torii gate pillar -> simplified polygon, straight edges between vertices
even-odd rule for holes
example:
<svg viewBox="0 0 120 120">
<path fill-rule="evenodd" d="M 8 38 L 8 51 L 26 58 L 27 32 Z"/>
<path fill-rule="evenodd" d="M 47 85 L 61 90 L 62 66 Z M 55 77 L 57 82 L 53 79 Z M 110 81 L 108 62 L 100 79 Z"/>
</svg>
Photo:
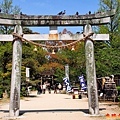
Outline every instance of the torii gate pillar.
<svg viewBox="0 0 120 120">
<path fill-rule="evenodd" d="M 97 115 L 99 114 L 99 110 L 98 97 L 97 89 L 96 74 L 95 64 L 94 55 L 94 48 L 93 41 L 88 38 L 87 39 L 85 43 L 85 48 L 86 64 L 86 69 L 87 79 L 88 93 L 88 97 L 89 113 L 92 115 Z M 90 26 L 89 24 L 85 26 L 84 29 L 84 34 L 87 35 L 90 33 L 92 33 L 92 29 L 91 24 Z"/>
<path fill-rule="evenodd" d="M 21 69 L 22 53 L 22 42 L 18 37 L 17 39 L 13 41 L 13 53 L 12 68 L 11 83 L 10 99 L 9 113 L 9 117 L 17 117 L 19 116 L 20 104 L 20 93 L 21 77 Z M 20 25 L 16 25 L 15 28 L 14 32 L 19 34 L 20 36 L 22 33 L 22 27 Z"/>
</svg>

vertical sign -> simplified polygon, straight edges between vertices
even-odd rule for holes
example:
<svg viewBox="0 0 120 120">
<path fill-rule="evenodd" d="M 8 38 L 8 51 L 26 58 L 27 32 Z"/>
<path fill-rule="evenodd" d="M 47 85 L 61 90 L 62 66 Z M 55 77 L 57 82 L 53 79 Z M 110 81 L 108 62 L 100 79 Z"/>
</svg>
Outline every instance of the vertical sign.
<svg viewBox="0 0 120 120">
<path fill-rule="evenodd" d="M 30 77 L 30 73 L 29 69 L 31 68 L 26 67 L 26 78 L 29 78 Z"/>
<path fill-rule="evenodd" d="M 65 75 L 69 80 L 69 65 L 67 65 L 69 64 L 65 65 Z"/>
<path fill-rule="evenodd" d="M 29 81 L 30 79 L 30 68 L 26 67 L 26 81 Z"/>
</svg>

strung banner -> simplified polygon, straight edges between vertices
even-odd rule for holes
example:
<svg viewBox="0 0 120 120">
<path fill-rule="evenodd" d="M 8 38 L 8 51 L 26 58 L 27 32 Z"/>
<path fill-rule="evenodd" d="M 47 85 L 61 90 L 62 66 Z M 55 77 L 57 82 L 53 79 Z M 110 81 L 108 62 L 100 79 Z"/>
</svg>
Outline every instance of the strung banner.
<svg viewBox="0 0 120 120">
<path fill-rule="evenodd" d="M 64 79 L 63 77 L 64 84 L 65 82 L 67 92 L 71 92 L 71 89 L 70 82 L 68 78 L 69 77 L 65 77 Z"/>
<path fill-rule="evenodd" d="M 87 87 L 86 83 L 85 82 L 84 76 L 82 75 L 83 76 L 78 76 L 79 80 L 80 80 L 81 90 L 82 90 L 86 91 Z"/>
</svg>

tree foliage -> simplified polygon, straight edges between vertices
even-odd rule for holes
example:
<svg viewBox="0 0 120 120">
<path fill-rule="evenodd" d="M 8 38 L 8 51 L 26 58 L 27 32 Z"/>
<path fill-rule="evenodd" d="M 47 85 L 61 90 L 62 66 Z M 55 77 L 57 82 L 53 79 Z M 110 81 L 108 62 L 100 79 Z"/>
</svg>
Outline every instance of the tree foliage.
<svg viewBox="0 0 120 120">
<path fill-rule="evenodd" d="M 120 74 L 119 72 L 120 66 L 120 51 L 119 53 L 120 49 L 120 42 L 119 38 L 120 36 L 119 32 L 120 26 L 120 13 L 119 15 L 120 11 L 120 1 L 118 0 L 100 0 L 100 7 L 99 11 L 105 11 L 109 10 L 116 9 L 116 13 L 114 17 L 111 18 L 111 20 L 110 24 L 101 26 L 99 27 L 97 32 L 100 33 L 105 33 L 103 34 L 108 33 L 110 36 L 110 40 L 108 41 L 95 43 L 95 54 L 96 62 L 97 76 L 99 77 L 108 75 L 113 74 Z"/>
<path fill-rule="evenodd" d="M 13 1 L 11 0 L 3 0 L 0 4 L 1 12 L 7 14 L 16 14 L 20 13 L 20 9 L 21 10 L 19 6 L 13 6 Z M 14 28 L 13 30 L 13 27 L 9 26 L 0 26 L 0 33 L 5 34 L 11 34 L 9 33 L 13 32 Z"/>
<path fill-rule="evenodd" d="M 11 74 L 12 58 L 12 43 L 10 42 L 0 42 L 0 62 L 1 60 L 0 65 L 0 82 L 1 86 L 0 93 L 4 92 L 5 90 L 10 91 L 10 82 Z M 20 8 L 17 6 L 13 6 L 12 4 L 12 0 L 3 0 L 0 4 L 1 12 L 5 14 L 18 14 L 20 12 Z M 9 26 L 0 26 L 0 34 L 11 34 L 13 31 L 13 27 Z"/>
</svg>

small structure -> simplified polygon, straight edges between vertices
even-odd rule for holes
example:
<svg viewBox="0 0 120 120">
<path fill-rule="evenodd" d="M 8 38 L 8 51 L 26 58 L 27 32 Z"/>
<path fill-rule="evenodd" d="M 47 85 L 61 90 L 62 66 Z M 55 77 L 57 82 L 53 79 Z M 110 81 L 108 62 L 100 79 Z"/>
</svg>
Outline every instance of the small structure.
<svg viewBox="0 0 120 120">
<path fill-rule="evenodd" d="M 49 85 L 53 85 L 54 80 L 55 76 L 54 75 L 54 71 L 52 70 L 46 70 L 42 72 L 41 72 L 39 76 L 39 77 L 41 80 L 41 85 L 45 82 L 47 81 L 51 84 Z"/>
<path fill-rule="evenodd" d="M 117 96 L 117 92 L 118 94 L 116 87 L 116 83 L 114 81 L 114 77 L 111 75 L 109 79 L 108 78 L 104 85 L 104 100 L 107 100 L 105 99 L 110 100 L 112 100 L 110 99 L 114 100 L 114 103 Z"/>
<path fill-rule="evenodd" d="M 112 74 L 110 77 L 106 77 L 98 78 L 97 80 L 98 92 L 99 96 L 99 100 L 103 100 L 102 99 L 105 101 L 106 100 L 114 100 L 114 102 L 116 98 L 118 93 L 116 86 L 116 84 L 114 80 L 114 76 Z"/>
</svg>

